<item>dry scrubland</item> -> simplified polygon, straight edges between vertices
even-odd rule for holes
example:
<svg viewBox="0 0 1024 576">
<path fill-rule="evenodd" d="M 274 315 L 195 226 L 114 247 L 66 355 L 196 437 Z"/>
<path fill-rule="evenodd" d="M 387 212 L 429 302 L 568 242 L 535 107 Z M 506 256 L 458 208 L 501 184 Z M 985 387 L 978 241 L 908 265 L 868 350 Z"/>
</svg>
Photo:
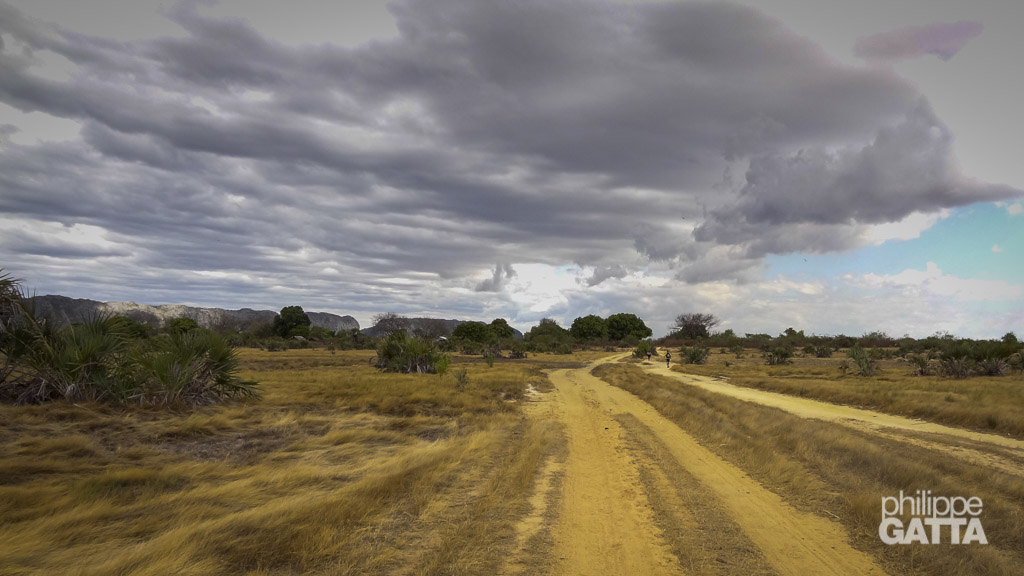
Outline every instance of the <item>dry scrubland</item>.
<svg viewBox="0 0 1024 576">
<path fill-rule="evenodd" d="M 1020 574 L 1024 564 L 1024 478 L 964 463 L 938 452 L 831 423 L 804 419 L 779 410 L 722 396 L 657 375 L 646 373 L 634 363 L 603 365 L 594 370 L 595 375 L 642 398 L 708 448 L 747 472 L 755 479 L 799 509 L 839 520 L 851 534 L 855 546 L 875 556 L 890 574 L 952 575 L 985 574 L 1003 575 Z M 877 538 L 881 497 L 927 488 L 938 494 L 980 496 L 984 502 L 983 522 L 990 546 L 933 545 L 885 546 Z M 701 371 L 721 372 L 722 366 L 701 367 Z M 752 367 L 748 370 L 764 372 L 768 369 Z"/>
<path fill-rule="evenodd" d="M 841 365 L 847 361 L 845 351 L 836 352 L 833 358 L 795 358 L 791 365 L 765 366 L 759 351 L 747 349 L 740 357 L 732 353 L 712 352 L 705 365 L 677 365 L 673 368 L 686 373 L 727 378 L 731 384 L 862 407 L 898 415 L 925 419 L 939 423 L 1010 435 L 1024 439 L 1024 377 L 1020 373 L 996 377 L 975 377 L 960 380 L 938 376 L 915 376 L 909 363 L 896 360 L 879 360 L 875 376 L 861 377 L 842 372 Z"/>
<path fill-rule="evenodd" d="M 543 356 L 527 362 L 487 364 L 457 358 L 451 372 L 465 370 L 469 381 L 458 391 L 453 377 L 380 374 L 368 364 L 373 352 L 303 351 L 272 353 L 242 350 L 243 378 L 261 381 L 264 398 L 181 413 L 59 403 L 41 406 L 0 407 L 0 574 L 117 574 L 360 574 L 393 572 L 415 574 L 494 574 L 505 550 L 514 545 L 514 521 L 525 512 L 531 483 L 558 434 L 553 425 L 524 419 L 517 402 L 531 386 L 544 389 Z M 559 366 L 589 357 L 585 355 L 549 359 Z"/>
<path fill-rule="evenodd" d="M 147 575 L 182 574 L 547 574 L 559 561 L 555 552 L 566 528 L 555 512 L 572 482 L 553 470 L 566 463 L 566 438 L 556 420 L 523 409 L 523 397 L 551 388 L 543 369 L 576 368 L 610 353 L 593 351 L 487 364 L 480 358 L 457 357 L 446 376 L 382 374 L 370 366 L 373 351 L 337 352 L 302 350 L 275 353 L 241 350 L 243 378 L 261 381 L 264 398 L 182 412 L 61 403 L 22 407 L 0 406 L 0 574 Z M 593 374 L 640 397 L 698 441 L 800 510 L 843 523 L 855 547 L 871 555 L 889 574 L 1020 574 L 1024 561 L 1024 475 L 975 466 L 927 447 L 722 396 L 644 371 L 635 361 L 600 365 Z M 887 361 L 874 379 L 841 376 L 836 359 L 799 359 L 792 366 L 764 367 L 756 351 L 743 354 L 713 354 L 708 365 L 678 367 L 683 371 L 729 378 L 732 383 L 850 403 L 982 429 L 1018 433 L 1013 417 L 1024 407 L 1019 376 L 961 381 L 909 376 L 910 367 Z M 777 574 L 709 489 L 690 474 L 699 463 L 674 460 L 638 421 L 587 398 L 597 417 L 618 422 L 623 462 L 639 462 L 637 485 L 668 548 L 687 574 Z M 988 546 L 884 546 L 877 537 L 880 497 L 917 489 L 982 497 Z M 565 405 L 551 392 L 543 396 L 555 412 Z"/>
</svg>

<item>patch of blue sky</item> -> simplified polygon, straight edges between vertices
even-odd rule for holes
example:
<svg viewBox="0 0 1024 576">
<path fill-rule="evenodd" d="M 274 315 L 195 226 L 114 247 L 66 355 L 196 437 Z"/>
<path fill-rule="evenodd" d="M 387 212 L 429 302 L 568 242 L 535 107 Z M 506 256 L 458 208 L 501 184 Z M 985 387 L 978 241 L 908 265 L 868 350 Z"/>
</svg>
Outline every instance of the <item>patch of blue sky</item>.
<svg viewBox="0 0 1024 576">
<path fill-rule="evenodd" d="M 944 274 L 969 279 L 1000 280 L 1013 284 L 1024 284 L 1024 268 L 1021 264 L 1024 253 L 1024 213 L 1011 214 L 1007 207 L 986 202 L 958 209 L 916 238 L 908 240 L 891 240 L 882 244 L 842 253 L 773 255 L 766 258 L 768 278 L 782 275 L 795 280 L 830 278 L 851 274 L 857 276 L 868 273 L 887 275 L 896 274 L 908 269 L 924 270 L 928 262 L 934 262 Z"/>
</svg>

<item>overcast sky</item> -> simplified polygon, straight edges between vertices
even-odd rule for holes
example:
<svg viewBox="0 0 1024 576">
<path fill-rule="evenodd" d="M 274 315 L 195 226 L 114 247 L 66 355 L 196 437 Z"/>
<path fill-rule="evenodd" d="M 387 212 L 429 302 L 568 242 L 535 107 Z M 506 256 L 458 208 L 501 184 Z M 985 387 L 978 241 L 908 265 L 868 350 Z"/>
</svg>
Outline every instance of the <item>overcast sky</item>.
<svg viewBox="0 0 1024 576">
<path fill-rule="evenodd" d="M 678 312 L 711 311 L 737 332 L 861 333 L 876 330 L 923 337 L 941 330 L 981 338 L 1024 331 L 1024 229 L 1020 52 L 1024 3 L 999 1 L 729 2 L 641 2 L 586 0 L 336 2 L 305 0 L 283 3 L 111 0 L 0 0 L 0 266 L 37 292 L 103 300 L 279 309 L 287 305 L 354 315 L 364 327 L 375 312 L 482 320 L 503 317 L 524 331 L 546 316 L 566 325 L 583 314 L 637 313 L 660 335 Z"/>
</svg>

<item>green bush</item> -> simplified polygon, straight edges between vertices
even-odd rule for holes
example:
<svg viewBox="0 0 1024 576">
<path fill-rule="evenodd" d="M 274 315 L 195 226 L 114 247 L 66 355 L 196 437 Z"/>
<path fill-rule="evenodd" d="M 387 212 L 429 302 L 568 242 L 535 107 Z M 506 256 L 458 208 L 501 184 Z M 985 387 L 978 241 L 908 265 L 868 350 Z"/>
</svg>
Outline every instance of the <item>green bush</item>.
<svg viewBox="0 0 1024 576">
<path fill-rule="evenodd" d="M 446 375 L 451 363 L 451 359 L 448 355 L 444 355 L 436 362 L 435 367 L 437 374 L 442 378 Z"/>
<path fill-rule="evenodd" d="M 763 356 L 766 364 L 771 366 L 778 365 L 788 364 L 792 362 L 793 350 L 791 347 L 785 346 L 766 346 L 763 352 Z"/>
<path fill-rule="evenodd" d="M 12 368 L 0 382 L 0 398 L 18 404 L 39 403 L 61 399 L 72 401 L 95 401 L 152 405 L 209 404 L 225 398 L 257 396 L 257 383 L 242 381 L 237 375 L 239 367 L 234 351 L 223 338 L 205 329 L 197 328 L 172 332 L 158 337 L 141 339 L 133 336 L 132 327 L 119 318 L 101 315 L 67 327 L 57 325 L 50 318 L 38 316 L 31 305 L 23 299 L 18 304 L 17 318 L 5 323 L 0 341 L 0 352 Z"/>
<path fill-rule="evenodd" d="M 453 374 L 455 381 L 455 386 L 456 390 L 461 392 L 465 390 L 469 382 L 468 371 L 464 368 L 457 371 Z"/>
<path fill-rule="evenodd" d="M 709 349 L 696 344 L 695 346 L 688 348 L 684 346 L 680 350 L 681 359 L 684 364 L 694 364 L 699 365 L 706 364 L 709 353 Z"/>
<path fill-rule="evenodd" d="M 255 382 L 243 381 L 238 375 L 239 361 L 236 353 L 221 336 L 206 330 L 195 330 L 190 332 L 172 333 L 154 340 L 152 344 L 135 347 L 129 354 L 130 385 L 123 388 L 119 393 L 127 395 L 117 400 L 150 405 L 207 405 L 226 398 L 254 397 L 258 395 L 258 386 Z"/>
<path fill-rule="evenodd" d="M 940 370 L 943 375 L 949 377 L 956 379 L 965 379 L 974 374 L 975 361 L 970 358 L 965 356 L 948 356 L 940 360 Z"/>
<path fill-rule="evenodd" d="M 848 357 L 853 361 L 856 368 L 856 373 L 861 376 L 869 377 L 874 375 L 877 365 L 874 359 L 862 348 L 858 342 L 848 352 Z"/>
<path fill-rule="evenodd" d="M 637 358 L 642 358 L 646 357 L 648 353 L 655 354 L 655 346 L 651 340 L 642 340 L 633 351 L 633 356 Z"/>
<path fill-rule="evenodd" d="M 377 350 L 378 361 L 376 367 L 385 372 L 408 373 L 437 373 L 437 364 L 444 356 L 437 348 L 433 341 L 426 339 L 420 339 L 409 336 L 405 330 L 396 330 L 380 341 Z"/>
<path fill-rule="evenodd" d="M 908 354 L 907 359 L 911 365 L 913 370 L 913 375 L 924 376 L 928 376 L 932 374 L 932 366 L 927 356 L 916 354 Z"/>
</svg>

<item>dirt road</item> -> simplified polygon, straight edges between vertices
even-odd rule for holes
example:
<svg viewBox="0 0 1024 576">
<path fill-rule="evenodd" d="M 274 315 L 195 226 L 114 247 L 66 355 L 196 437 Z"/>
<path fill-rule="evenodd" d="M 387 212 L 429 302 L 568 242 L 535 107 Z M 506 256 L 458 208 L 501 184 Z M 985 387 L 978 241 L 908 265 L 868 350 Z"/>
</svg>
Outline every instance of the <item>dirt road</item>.
<svg viewBox="0 0 1024 576">
<path fill-rule="evenodd" d="M 552 418 L 564 423 L 568 447 L 552 534 L 554 543 L 553 562 L 544 573 L 582 575 L 715 573 L 857 575 L 884 573 L 869 556 L 851 547 L 842 526 L 828 519 L 798 511 L 738 469 L 705 448 L 642 400 L 591 375 L 589 369 L 554 371 L 549 377 L 557 389 L 532 406 L 533 417 Z M 688 490 L 672 488 L 689 486 L 702 497 L 691 501 L 693 510 L 683 510 Z M 722 530 L 703 526 L 703 517 L 721 515 Z"/>
<path fill-rule="evenodd" d="M 863 409 L 734 385 L 719 379 L 671 371 L 661 363 L 643 363 L 641 367 L 652 373 L 672 378 L 689 385 L 697 386 L 708 391 L 763 405 L 781 409 L 798 416 L 835 422 L 854 428 L 869 430 L 886 437 L 941 451 L 971 463 L 982 464 L 1016 475 L 1024 476 L 1024 441 L 1008 437 L 984 433 Z M 994 446 L 1002 454 L 991 451 Z"/>
</svg>

